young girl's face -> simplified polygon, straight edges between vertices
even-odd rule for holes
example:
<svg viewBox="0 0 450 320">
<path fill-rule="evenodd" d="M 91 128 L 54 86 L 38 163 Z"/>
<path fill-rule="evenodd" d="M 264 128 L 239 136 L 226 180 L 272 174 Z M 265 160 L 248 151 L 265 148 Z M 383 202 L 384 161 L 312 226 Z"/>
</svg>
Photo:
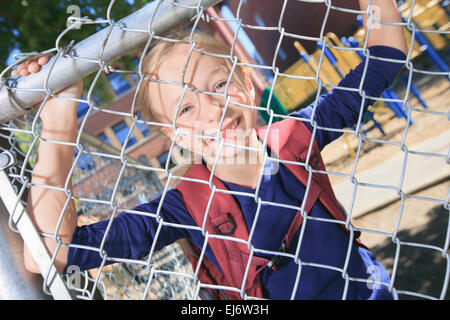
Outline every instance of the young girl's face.
<svg viewBox="0 0 450 320">
<path fill-rule="evenodd" d="M 238 106 L 229 103 L 220 128 L 220 124 L 226 103 L 225 91 L 230 72 L 223 59 L 193 51 L 186 68 L 186 63 L 189 55 L 190 46 L 185 44 L 177 44 L 164 60 L 152 78 L 158 80 L 180 82 L 183 78 L 187 88 L 183 97 L 183 87 L 179 84 L 170 84 L 151 82 L 149 84 L 150 99 L 153 113 L 158 121 L 172 124 L 174 120 L 178 128 L 178 135 L 173 128 L 162 127 L 161 131 L 172 139 L 176 139 L 176 143 L 182 147 L 188 149 L 197 155 L 201 155 L 207 163 L 212 163 L 218 152 L 220 141 L 212 139 L 219 133 L 224 143 L 242 146 L 249 146 L 250 137 L 254 133 L 257 117 L 257 110 Z M 233 76 L 226 92 L 230 102 L 254 106 L 253 86 L 248 76 L 244 75 L 244 85 Z M 223 146 L 219 156 L 219 161 L 230 163 L 237 161 L 236 156 L 246 151 L 242 149 L 230 146 Z M 211 139 L 199 136 L 210 136 Z"/>
</svg>

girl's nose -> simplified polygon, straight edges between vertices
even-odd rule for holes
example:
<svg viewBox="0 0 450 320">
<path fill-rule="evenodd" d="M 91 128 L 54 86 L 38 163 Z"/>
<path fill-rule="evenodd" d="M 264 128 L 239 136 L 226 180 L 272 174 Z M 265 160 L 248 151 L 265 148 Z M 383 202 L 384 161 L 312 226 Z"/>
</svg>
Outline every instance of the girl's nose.
<svg viewBox="0 0 450 320">
<path fill-rule="evenodd" d="M 202 117 L 201 121 L 204 121 L 208 123 L 215 122 L 219 122 L 221 118 L 223 110 L 223 109 L 219 103 L 215 101 L 205 101 L 206 103 L 202 105 L 201 109 Z"/>
</svg>

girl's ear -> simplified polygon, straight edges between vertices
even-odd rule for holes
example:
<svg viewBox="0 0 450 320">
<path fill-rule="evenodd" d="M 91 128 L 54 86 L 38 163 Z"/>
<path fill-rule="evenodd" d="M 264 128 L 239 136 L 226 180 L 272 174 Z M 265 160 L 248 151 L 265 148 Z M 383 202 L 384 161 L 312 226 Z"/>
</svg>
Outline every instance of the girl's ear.
<svg viewBox="0 0 450 320">
<path fill-rule="evenodd" d="M 172 140 L 174 135 L 173 132 L 174 131 L 170 128 L 164 127 L 162 127 L 159 129 L 162 134 L 168 137 Z"/>
<path fill-rule="evenodd" d="M 174 136 L 174 130 L 172 128 L 164 127 L 159 128 L 160 132 L 172 140 L 173 140 Z M 175 144 L 181 146 L 182 148 L 182 141 L 181 136 L 178 136 L 176 142 L 175 140 Z"/>
<path fill-rule="evenodd" d="M 162 134 L 168 136 L 170 139 L 171 137 L 170 138 L 170 133 L 168 129 L 169 128 L 164 127 L 162 127 L 159 129 Z"/>
</svg>

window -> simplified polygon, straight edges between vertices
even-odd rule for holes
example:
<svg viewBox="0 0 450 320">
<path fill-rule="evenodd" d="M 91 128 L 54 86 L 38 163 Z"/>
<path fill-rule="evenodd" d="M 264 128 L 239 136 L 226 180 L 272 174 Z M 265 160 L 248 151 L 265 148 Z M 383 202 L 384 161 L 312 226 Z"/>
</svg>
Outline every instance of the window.
<svg viewBox="0 0 450 320">
<path fill-rule="evenodd" d="M 88 112 L 89 108 L 89 104 L 85 102 L 81 102 L 78 104 L 77 113 L 77 118 L 79 119 L 83 117 Z M 95 92 L 92 96 L 93 101 L 96 103 L 100 102 L 99 101 L 97 97 L 95 96 Z M 83 94 L 80 99 L 86 100 L 87 99 Z"/>
<path fill-rule="evenodd" d="M 150 129 L 149 129 L 148 125 L 141 123 L 137 122 L 136 125 L 139 130 L 140 130 L 144 137 L 146 137 L 149 133 Z M 142 120 L 142 116 L 141 112 L 139 112 L 135 113 L 137 114 L 139 120 Z"/>
<path fill-rule="evenodd" d="M 111 145 L 111 143 L 107 136 L 103 133 L 102 132 L 99 136 L 98 134 L 98 138 L 104 142 Z"/>
<path fill-rule="evenodd" d="M 89 171 L 95 169 L 96 166 L 95 165 L 94 159 L 88 154 L 83 152 L 80 157 L 77 163 L 78 167 L 83 171 Z M 78 151 L 75 151 L 75 158 L 78 154 Z"/>
<path fill-rule="evenodd" d="M 88 104 L 84 102 L 80 102 L 78 105 L 77 112 L 77 117 L 78 119 L 81 118 L 88 112 L 89 108 L 89 104 Z"/>
<path fill-rule="evenodd" d="M 112 87 L 118 96 L 126 92 L 132 88 L 126 79 L 125 80 L 123 74 L 119 73 L 108 73 L 107 76 Z"/>
<path fill-rule="evenodd" d="M 133 60 L 136 66 L 133 71 L 137 72 L 139 71 L 139 67 L 140 59 L 136 57 Z M 131 75 L 136 84 L 139 82 L 140 78 L 139 74 L 132 73 Z"/>
<path fill-rule="evenodd" d="M 122 121 L 112 127 L 113 130 L 116 135 L 118 140 L 123 145 L 128 134 L 130 130 L 130 129 L 124 121 Z M 133 134 L 131 133 L 128 143 L 126 147 L 127 148 L 131 146 L 137 142 Z"/>
</svg>

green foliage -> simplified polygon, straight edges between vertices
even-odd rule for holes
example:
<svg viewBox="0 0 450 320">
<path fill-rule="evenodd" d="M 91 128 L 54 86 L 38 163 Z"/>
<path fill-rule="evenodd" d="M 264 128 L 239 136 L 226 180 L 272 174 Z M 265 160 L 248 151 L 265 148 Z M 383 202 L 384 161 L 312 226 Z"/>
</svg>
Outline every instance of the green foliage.
<svg viewBox="0 0 450 320">
<path fill-rule="evenodd" d="M 34 137 L 31 133 L 27 133 L 22 131 L 15 131 L 13 132 L 16 142 L 16 144 L 20 151 L 25 155 L 27 154 L 32 144 Z M 37 152 L 39 144 L 38 140 L 34 145 L 32 150 L 29 155 L 28 162 L 30 168 L 34 168 L 37 158 Z M 22 127 L 17 129 L 25 130 L 30 131 L 31 127 L 31 121 L 27 121 L 27 123 Z M 41 126 L 39 122 L 36 128 L 38 132 L 41 132 Z"/>
<path fill-rule="evenodd" d="M 58 37 L 67 27 L 67 19 L 71 16 L 85 17 L 95 21 L 106 19 L 107 11 L 110 1 L 104 0 L 27 0 L 0 0 L 0 70 L 5 69 L 7 58 L 14 49 L 18 49 L 22 52 L 40 52 L 55 47 L 55 42 Z M 116 0 L 113 5 L 111 11 L 111 19 L 117 21 L 137 10 L 152 0 Z M 77 29 L 72 30 L 64 36 L 61 42 L 62 46 L 73 40 L 77 42 L 108 26 L 108 24 L 86 24 Z M 112 97 L 105 79 L 103 77 L 96 86 L 96 96 L 103 104 L 111 101 Z M 132 63 L 131 55 L 126 55 L 115 68 L 131 67 Z M 85 88 L 91 83 L 93 76 L 85 80 Z"/>
</svg>

